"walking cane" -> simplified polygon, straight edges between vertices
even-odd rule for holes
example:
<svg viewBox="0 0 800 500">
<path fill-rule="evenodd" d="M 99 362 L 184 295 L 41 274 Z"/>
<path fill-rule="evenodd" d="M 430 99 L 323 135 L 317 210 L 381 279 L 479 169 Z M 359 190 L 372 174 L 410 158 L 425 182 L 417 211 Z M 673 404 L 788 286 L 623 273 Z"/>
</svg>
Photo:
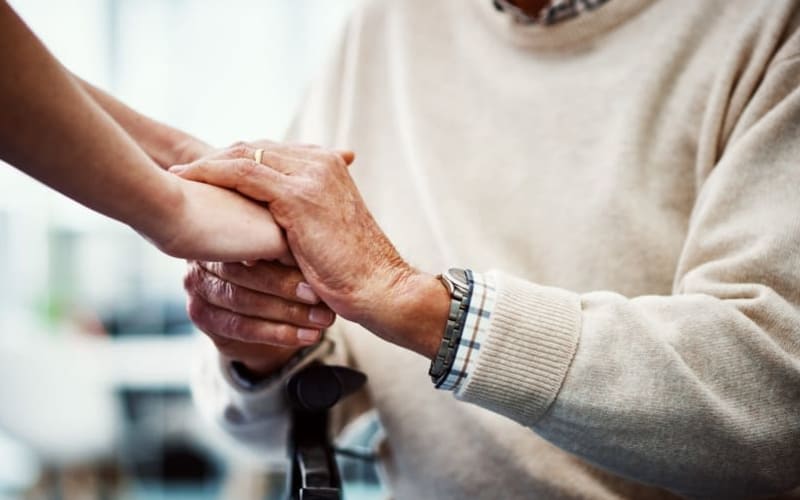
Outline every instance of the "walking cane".
<svg viewBox="0 0 800 500">
<path fill-rule="evenodd" d="M 313 363 L 291 377 L 286 386 L 286 392 L 292 408 L 291 450 L 292 464 L 292 474 L 290 496 L 291 500 L 342 500 L 342 483 L 328 426 L 329 422 L 329 411 L 338 401 L 358 390 L 366 381 L 366 376 L 362 373 L 345 367 L 324 365 L 320 363 Z"/>
</svg>

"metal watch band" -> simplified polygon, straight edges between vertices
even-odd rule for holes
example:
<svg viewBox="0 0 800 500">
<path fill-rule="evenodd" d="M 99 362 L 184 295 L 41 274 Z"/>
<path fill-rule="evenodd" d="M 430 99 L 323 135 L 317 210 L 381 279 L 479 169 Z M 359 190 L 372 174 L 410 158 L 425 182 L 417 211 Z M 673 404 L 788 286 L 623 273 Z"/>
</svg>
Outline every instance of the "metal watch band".
<svg viewBox="0 0 800 500">
<path fill-rule="evenodd" d="M 451 301 L 446 327 L 437 353 L 430 366 L 429 373 L 434 384 L 438 387 L 447 377 L 454 363 L 466 319 L 473 288 L 471 271 L 453 268 L 439 277 L 450 293 Z"/>
</svg>

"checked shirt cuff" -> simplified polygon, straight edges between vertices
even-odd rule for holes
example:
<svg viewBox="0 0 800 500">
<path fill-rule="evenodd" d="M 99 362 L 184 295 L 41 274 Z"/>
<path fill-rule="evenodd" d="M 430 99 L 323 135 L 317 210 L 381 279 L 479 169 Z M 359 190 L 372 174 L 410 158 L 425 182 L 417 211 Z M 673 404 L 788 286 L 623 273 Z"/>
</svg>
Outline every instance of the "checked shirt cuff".
<svg viewBox="0 0 800 500">
<path fill-rule="evenodd" d="M 492 311 L 494 307 L 496 296 L 496 288 L 492 276 L 469 272 L 473 283 L 473 289 L 461 338 L 456 352 L 456 356 L 450 371 L 444 381 L 437 388 L 452 391 L 459 395 L 470 376 L 481 352 L 481 348 L 489 332 Z"/>
</svg>

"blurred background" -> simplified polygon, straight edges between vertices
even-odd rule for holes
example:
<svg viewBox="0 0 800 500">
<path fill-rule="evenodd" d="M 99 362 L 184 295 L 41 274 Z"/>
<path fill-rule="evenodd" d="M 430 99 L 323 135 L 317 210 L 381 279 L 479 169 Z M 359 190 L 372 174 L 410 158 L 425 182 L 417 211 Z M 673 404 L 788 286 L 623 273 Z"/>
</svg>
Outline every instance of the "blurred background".
<svg viewBox="0 0 800 500">
<path fill-rule="evenodd" d="M 283 498 L 283 474 L 268 471 L 258 458 L 244 455 L 199 418 L 191 404 L 188 387 L 198 337 L 185 316 L 181 282 L 184 263 L 159 254 L 125 226 L 99 216 L 31 180 L 5 164 L 0 164 L 0 479 L 0 499 L 122 499 Z M 355 0 L 14 0 L 10 2 L 52 52 L 70 69 L 148 115 L 181 128 L 213 144 L 224 145 L 240 139 L 281 138 L 311 79 L 319 71 Z M 347 498 L 375 498 L 374 474 L 364 473 L 365 482 L 349 487 Z"/>
</svg>

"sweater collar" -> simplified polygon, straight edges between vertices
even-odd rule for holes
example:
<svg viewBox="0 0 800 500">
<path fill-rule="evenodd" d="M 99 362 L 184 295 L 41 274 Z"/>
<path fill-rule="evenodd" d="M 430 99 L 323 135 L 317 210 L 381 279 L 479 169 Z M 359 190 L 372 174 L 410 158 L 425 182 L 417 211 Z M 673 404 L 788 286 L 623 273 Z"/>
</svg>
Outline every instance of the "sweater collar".
<svg viewBox="0 0 800 500">
<path fill-rule="evenodd" d="M 480 15 L 486 19 L 491 29 L 516 45 L 531 49 L 546 50 L 557 50 L 588 42 L 617 27 L 632 17 L 655 0 L 611 0 L 592 10 L 554 24 L 540 23 L 524 23 L 508 12 L 496 9 L 493 0 L 472 0 Z"/>
<path fill-rule="evenodd" d="M 540 23 L 546 25 L 552 25 L 570 19 L 579 15 L 583 12 L 595 10 L 610 0 L 552 0 L 535 15 L 531 15 L 513 4 L 512 0 L 492 0 L 496 10 L 506 12 L 519 24 L 531 24 Z"/>
</svg>

